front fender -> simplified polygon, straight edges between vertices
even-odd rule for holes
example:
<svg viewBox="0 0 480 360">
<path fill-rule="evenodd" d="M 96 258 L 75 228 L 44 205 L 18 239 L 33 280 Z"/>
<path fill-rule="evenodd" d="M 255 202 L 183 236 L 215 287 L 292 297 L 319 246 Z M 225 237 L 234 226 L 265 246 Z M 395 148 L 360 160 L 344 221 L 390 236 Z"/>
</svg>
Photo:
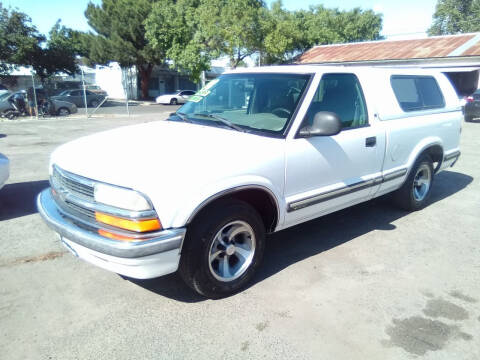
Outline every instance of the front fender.
<svg viewBox="0 0 480 360">
<path fill-rule="evenodd" d="M 269 193 L 274 199 L 277 205 L 278 217 L 278 222 L 277 227 L 283 222 L 286 206 L 281 189 L 276 186 L 269 180 L 260 176 L 246 175 L 246 176 L 224 179 L 218 182 L 212 183 L 196 192 L 193 196 L 179 205 L 177 210 L 174 215 L 171 223 L 171 227 L 182 227 L 187 225 L 192 221 L 194 217 L 201 209 L 212 201 L 232 193 L 250 188 L 263 190 Z"/>
</svg>

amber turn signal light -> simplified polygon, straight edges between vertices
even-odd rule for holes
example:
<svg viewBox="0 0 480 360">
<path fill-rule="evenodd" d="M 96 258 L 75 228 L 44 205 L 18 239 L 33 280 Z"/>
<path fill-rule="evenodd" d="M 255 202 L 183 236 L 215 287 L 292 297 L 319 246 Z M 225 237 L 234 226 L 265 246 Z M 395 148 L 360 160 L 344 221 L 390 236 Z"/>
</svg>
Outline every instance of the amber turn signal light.
<svg viewBox="0 0 480 360">
<path fill-rule="evenodd" d="M 114 216 L 98 212 L 95 212 L 95 217 L 97 221 L 106 224 L 123 229 L 132 231 L 137 232 L 146 232 L 150 231 L 159 230 L 162 228 L 160 221 L 158 219 L 138 220 L 132 220 L 121 218 Z"/>
</svg>

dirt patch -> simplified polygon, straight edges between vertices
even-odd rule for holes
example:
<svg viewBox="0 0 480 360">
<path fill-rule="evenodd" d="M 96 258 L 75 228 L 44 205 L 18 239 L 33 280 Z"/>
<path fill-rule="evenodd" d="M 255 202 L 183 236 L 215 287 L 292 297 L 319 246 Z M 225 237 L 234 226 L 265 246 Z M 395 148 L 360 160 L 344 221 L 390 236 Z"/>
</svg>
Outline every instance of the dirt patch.
<svg viewBox="0 0 480 360">
<path fill-rule="evenodd" d="M 429 351 L 437 351 L 444 348 L 448 341 L 455 339 L 472 340 L 472 335 L 461 332 L 457 326 L 449 325 L 437 320 L 433 320 L 417 316 L 405 319 L 393 319 L 393 325 L 386 328 L 386 333 L 390 336 L 390 340 L 382 342 L 384 346 L 388 347 L 397 346 L 414 355 L 424 355 Z"/>
<path fill-rule="evenodd" d="M 264 322 L 263 322 L 256 324 L 255 328 L 259 331 L 260 331 L 260 332 L 264 330 L 268 327 L 269 323 L 270 322 L 266 321 Z"/>
<path fill-rule="evenodd" d="M 6 263 L 0 264 L 0 267 L 4 267 L 18 265 L 22 264 L 29 263 L 41 262 L 55 259 L 60 257 L 64 255 L 68 251 L 51 251 L 53 252 L 48 252 L 48 253 L 35 256 L 18 258 L 10 262 Z"/>
<path fill-rule="evenodd" d="M 452 291 L 448 294 L 451 296 L 458 299 L 462 300 L 466 302 L 473 303 L 477 303 L 478 301 L 478 300 L 474 298 L 467 295 L 462 294 L 460 291 Z"/>
<path fill-rule="evenodd" d="M 457 305 L 445 300 L 441 299 L 432 299 L 427 302 L 427 306 L 423 311 L 424 314 L 430 317 L 436 318 L 441 317 L 452 320 L 464 320 L 468 318 L 468 312 L 463 308 Z"/>
</svg>

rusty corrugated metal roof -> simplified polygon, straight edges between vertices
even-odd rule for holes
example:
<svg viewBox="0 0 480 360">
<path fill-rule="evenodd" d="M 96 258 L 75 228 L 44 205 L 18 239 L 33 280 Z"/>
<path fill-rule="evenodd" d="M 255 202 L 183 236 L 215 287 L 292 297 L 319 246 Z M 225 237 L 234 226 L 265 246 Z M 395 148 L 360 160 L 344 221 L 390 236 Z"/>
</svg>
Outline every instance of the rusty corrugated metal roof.
<svg viewBox="0 0 480 360">
<path fill-rule="evenodd" d="M 480 41 L 469 46 L 467 42 L 476 40 L 478 34 L 466 34 L 462 35 L 441 36 L 420 39 L 406 40 L 389 40 L 370 42 L 327 45 L 315 47 L 307 51 L 298 58 L 297 62 L 302 63 L 354 62 L 361 61 L 400 60 L 413 59 L 436 58 L 447 57 L 463 46 L 467 46 L 466 50 L 456 56 L 480 56 Z"/>
</svg>

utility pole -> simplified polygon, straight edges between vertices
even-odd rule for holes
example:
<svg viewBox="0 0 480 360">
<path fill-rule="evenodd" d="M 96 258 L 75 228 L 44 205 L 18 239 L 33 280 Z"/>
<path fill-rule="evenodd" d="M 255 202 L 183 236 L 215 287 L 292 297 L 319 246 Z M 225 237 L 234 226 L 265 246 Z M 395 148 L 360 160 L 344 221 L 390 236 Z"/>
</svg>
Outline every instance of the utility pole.
<svg viewBox="0 0 480 360">
<path fill-rule="evenodd" d="M 87 120 L 88 118 L 88 110 L 87 105 L 86 90 L 86 86 L 84 76 L 84 72 L 82 67 L 80 66 L 82 76 L 83 94 L 84 99 L 85 113 Z"/>
<path fill-rule="evenodd" d="M 32 85 L 34 97 L 34 101 L 35 109 L 36 118 L 38 121 L 38 108 L 36 92 L 35 86 L 35 82 L 33 70 L 31 70 L 32 81 Z"/>
</svg>

